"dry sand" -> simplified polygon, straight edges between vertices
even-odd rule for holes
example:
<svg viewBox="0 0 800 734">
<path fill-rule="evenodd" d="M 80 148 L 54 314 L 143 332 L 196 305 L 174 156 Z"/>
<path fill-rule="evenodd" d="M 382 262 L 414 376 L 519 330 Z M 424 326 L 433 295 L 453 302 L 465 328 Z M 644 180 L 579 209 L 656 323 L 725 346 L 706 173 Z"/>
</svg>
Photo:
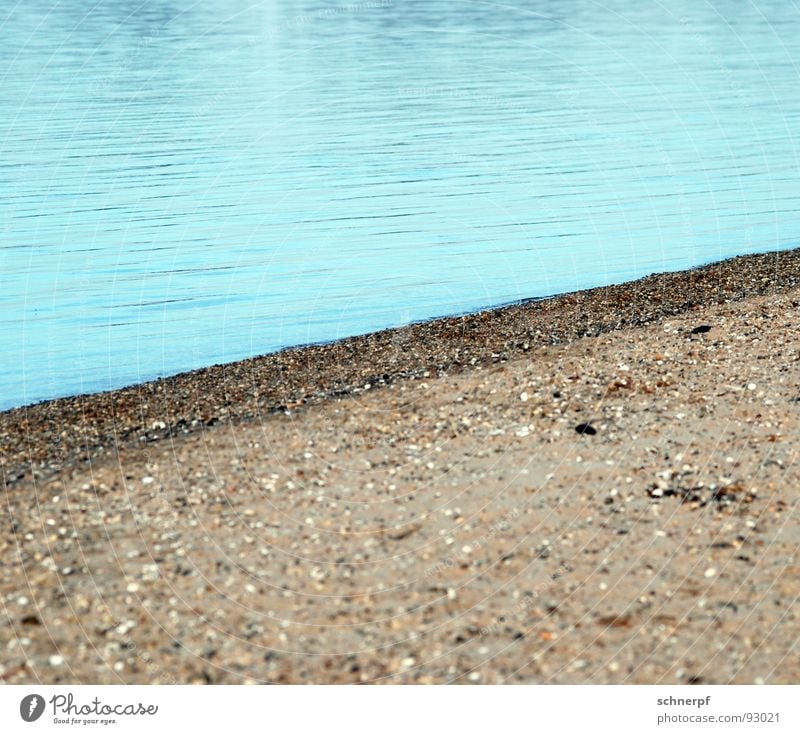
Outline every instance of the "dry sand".
<svg viewBox="0 0 800 734">
<path fill-rule="evenodd" d="M 414 327 L 206 370 L 114 393 L 56 401 L 0 415 L 6 530 L 0 541 L 0 678 L 11 683 L 281 682 L 790 683 L 800 678 L 797 458 L 800 412 L 800 256 L 795 252 L 733 260 L 703 269 Z"/>
</svg>

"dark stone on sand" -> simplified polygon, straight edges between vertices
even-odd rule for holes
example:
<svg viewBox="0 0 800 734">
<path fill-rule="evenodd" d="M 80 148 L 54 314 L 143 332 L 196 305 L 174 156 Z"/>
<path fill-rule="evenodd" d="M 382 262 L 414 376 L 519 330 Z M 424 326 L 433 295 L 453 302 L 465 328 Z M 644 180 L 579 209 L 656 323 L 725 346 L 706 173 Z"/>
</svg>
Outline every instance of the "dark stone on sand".
<svg viewBox="0 0 800 734">
<path fill-rule="evenodd" d="M 575 431 L 580 434 L 585 435 L 596 435 L 597 431 L 591 424 L 587 423 L 582 423 L 575 426 Z"/>
<path fill-rule="evenodd" d="M 708 333 L 711 329 L 711 325 L 699 325 L 691 330 L 690 334 L 701 334 Z"/>
</svg>

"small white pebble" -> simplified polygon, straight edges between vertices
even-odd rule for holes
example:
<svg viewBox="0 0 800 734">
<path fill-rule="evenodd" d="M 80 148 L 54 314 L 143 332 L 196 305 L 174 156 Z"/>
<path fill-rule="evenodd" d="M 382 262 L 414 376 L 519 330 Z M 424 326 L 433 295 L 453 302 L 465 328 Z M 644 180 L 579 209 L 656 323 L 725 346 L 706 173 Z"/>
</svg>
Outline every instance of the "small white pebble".
<svg viewBox="0 0 800 734">
<path fill-rule="evenodd" d="M 520 396 L 520 400 L 523 402 L 527 402 L 529 398 L 528 393 L 526 392 L 522 392 Z"/>
<path fill-rule="evenodd" d="M 51 655 L 49 658 L 49 664 L 54 667 L 57 667 L 63 664 L 64 658 L 60 655 Z"/>
<path fill-rule="evenodd" d="M 749 391 L 753 391 L 756 389 L 757 385 L 754 383 L 750 383 L 746 386 Z"/>
<path fill-rule="evenodd" d="M 142 478 L 142 484 L 147 485 L 153 484 L 156 480 L 151 476 L 146 476 Z"/>
<path fill-rule="evenodd" d="M 705 571 L 704 575 L 706 578 L 710 578 L 716 575 L 716 569 L 714 568 L 709 568 Z"/>
</svg>

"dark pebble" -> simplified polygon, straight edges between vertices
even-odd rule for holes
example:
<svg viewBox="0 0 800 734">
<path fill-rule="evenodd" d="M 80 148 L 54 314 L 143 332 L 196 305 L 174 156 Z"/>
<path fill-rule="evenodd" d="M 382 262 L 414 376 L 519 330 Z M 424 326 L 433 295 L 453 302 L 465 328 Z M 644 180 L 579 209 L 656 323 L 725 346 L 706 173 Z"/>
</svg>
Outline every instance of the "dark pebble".
<svg viewBox="0 0 800 734">
<path fill-rule="evenodd" d="M 597 431 L 591 424 L 586 423 L 582 423 L 575 426 L 575 431 L 580 434 L 591 435 L 596 435 Z"/>
<path fill-rule="evenodd" d="M 711 329 L 711 325 L 699 325 L 691 330 L 691 334 L 701 334 L 708 333 Z"/>
</svg>

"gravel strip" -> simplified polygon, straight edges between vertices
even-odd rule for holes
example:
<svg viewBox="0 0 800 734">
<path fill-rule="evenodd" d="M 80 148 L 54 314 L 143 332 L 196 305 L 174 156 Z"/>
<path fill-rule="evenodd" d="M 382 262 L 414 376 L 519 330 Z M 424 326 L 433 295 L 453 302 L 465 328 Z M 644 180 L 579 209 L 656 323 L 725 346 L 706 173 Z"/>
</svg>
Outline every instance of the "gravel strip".
<svg viewBox="0 0 800 734">
<path fill-rule="evenodd" d="M 594 336 L 616 329 L 642 326 L 676 314 L 757 295 L 783 291 L 800 283 L 800 250 L 740 257 L 685 272 L 653 275 L 637 281 L 498 308 L 464 316 L 441 319 L 321 345 L 301 347 L 235 363 L 207 368 L 115 391 L 64 398 L 0 413 L 0 476 L 6 487 L 26 477 L 44 478 L 77 461 L 85 462 L 121 446 L 142 444 L 204 429 L 219 423 L 259 421 L 268 415 L 416 377 L 457 373 L 475 366 L 507 361 L 544 345 L 565 343 L 587 335 Z"/>
</svg>

